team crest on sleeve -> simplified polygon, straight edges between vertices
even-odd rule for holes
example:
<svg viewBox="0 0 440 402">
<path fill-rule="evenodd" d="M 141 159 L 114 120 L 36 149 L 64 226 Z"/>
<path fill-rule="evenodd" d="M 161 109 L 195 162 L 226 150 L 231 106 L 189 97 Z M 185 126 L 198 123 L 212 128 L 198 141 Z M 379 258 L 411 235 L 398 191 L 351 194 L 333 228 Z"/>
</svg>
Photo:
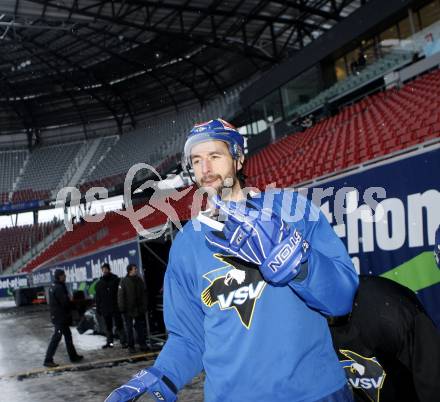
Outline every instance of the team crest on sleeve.
<svg viewBox="0 0 440 402">
<path fill-rule="evenodd" d="M 349 350 L 340 350 L 340 353 L 348 358 L 347 360 L 341 360 L 340 362 L 345 371 L 345 373 L 349 382 L 357 391 L 362 393 L 367 397 L 369 401 L 375 402 L 379 402 L 380 392 L 384 383 L 386 374 L 383 368 L 375 357 L 368 358 Z"/>
<path fill-rule="evenodd" d="M 232 256 L 225 256 L 215 253 L 215 257 L 226 264 L 225 266 L 206 273 L 203 277 L 211 283 L 202 291 L 201 298 L 203 303 L 211 309 L 216 303 L 221 310 L 235 310 L 242 324 L 248 329 L 250 328 L 256 303 L 262 294 L 266 284 L 257 267 L 254 265 Z"/>
</svg>

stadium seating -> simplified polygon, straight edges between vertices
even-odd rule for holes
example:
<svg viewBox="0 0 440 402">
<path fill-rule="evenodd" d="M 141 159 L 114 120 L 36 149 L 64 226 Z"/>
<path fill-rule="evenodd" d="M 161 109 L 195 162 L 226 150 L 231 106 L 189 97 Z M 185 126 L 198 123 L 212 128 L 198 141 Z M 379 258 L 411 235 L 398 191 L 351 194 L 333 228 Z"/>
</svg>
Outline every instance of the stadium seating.
<svg viewBox="0 0 440 402">
<path fill-rule="evenodd" d="M 56 145 L 36 148 L 30 153 L 29 160 L 25 166 L 23 174 L 18 182 L 16 190 L 12 197 L 12 202 L 18 202 L 42 199 L 48 199 L 51 191 L 57 188 L 65 173 L 75 157 L 82 144 L 77 142 L 69 144 Z"/>
<path fill-rule="evenodd" d="M 123 216 L 115 212 L 111 212 L 106 214 L 105 218 L 100 222 L 87 222 L 83 221 L 75 224 L 72 231 L 67 231 L 49 247 L 23 267 L 22 271 L 27 272 L 31 271 L 35 268 L 49 262 L 61 261 L 106 247 L 135 238 L 137 235 L 136 229 L 131 225 L 127 217 Z M 194 191 L 193 187 L 183 198 L 177 201 L 169 200 L 169 203 L 174 207 L 178 214 L 180 220 L 186 220 L 190 218 L 191 212 L 190 207 Z M 140 219 L 140 223 L 143 228 L 151 229 L 163 225 L 167 219 L 166 215 L 163 212 L 157 211 Z M 138 210 L 140 206 L 134 209 Z"/>
<path fill-rule="evenodd" d="M 5 204 L 9 202 L 9 193 L 5 192 L 6 193 L 0 193 L 0 205 L 3 204 Z"/>
<path fill-rule="evenodd" d="M 0 266 L 4 269 L 10 265 L 24 254 L 32 247 L 41 241 L 46 236 L 52 232 L 55 228 L 59 226 L 59 223 L 53 222 L 48 223 L 44 223 L 36 225 L 29 225 L 14 227 L 9 227 L 0 229 L 0 259 L 1 263 Z"/>
<path fill-rule="evenodd" d="M 28 155 L 28 152 L 24 150 L 18 150 L 16 151 L 10 151 L 0 152 L 0 173 L 1 171 L 0 180 L 0 204 L 9 202 L 9 193 L 12 191 L 14 183 L 24 165 L 25 162 Z"/>
<path fill-rule="evenodd" d="M 58 256 L 58 260 L 65 259 L 86 252 L 88 248 L 92 247 L 96 249 L 105 237 L 109 244 L 124 240 L 133 236 L 133 230 L 130 225 L 121 226 L 123 219 L 116 214 L 110 212 L 102 222 L 92 223 L 82 222 L 74 225 L 73 231 L 67 231 L 50 246 L 35 258 L 30 261 L 21 271 L 29 271 L 45 262 L 52 260 Z M 108 227 L 111 227 L 111 233 L 109 233 Z"/>
<path fill-rule="evenodd" d="M 248 161 L 245 172 L 249 179 L 247 185 L 263 188 L 274 181 L 279 186 L 293 185 L 349 168 L 355 165 L 404 149 L 440 136 L 440 70 L 436 70 L 405 85 L 400 89 L 393 89 L 370 96 L 355 104 L 349 106 L 335 116 L 324 120 L 307 130 L 287 137 L 267 147 Z"/>
<path fill-rule="evenodd" d="M 406 84 L 400 89 L 394 89 L 374 94 L 346 107 L 336 115 L 321 121 L 303 132 L 292 134 L 268 146 L 257 154 L 250 157 L 244 171 L 248 177 L 246 185 L 262 188 L 271 183 L 282 187 L 291 186 L 341 171 L 386 155 L 401 151 L 440 136 L 440 70 L 436 70 Z M 115 213 L 109 213 L 101 223 L 84 223 L 76 224 L 74 230 L 66 233 L 27 265 L 24 270 L 29 271 L 53 259 L 61 260 L 96 250 L 118 242 L 135 238 L 138 234 L 126 218 Z M 142 156 L 142 152 L 135 150 L 134 143 L 141 147 L 144 140 L 143 134 L 134 132 L 135 139 L 127 135 L 123 141 L 119 141 L 108 153 L 114 155 L 107 159 L 116 161 L 117 155 L 113 148 L 129 156 L 131 152 L 136 152 L 135 159 L 131 159 L 130 164 Z M 190 219 L 193 190 L 179 202 L 171 202 L 178 214 L 181 220 Z M 152 228 L 166 223 L 166 217 L 160 210 L 140 220 L 143 228 Z M 124 175 L 116 174 L 106 178 L 96 179 L 96 183 L 112 184 L 122 180 Z M 171 162 L 176 163 L 176 157 L 170 157 Z M 84 186 L 94 183 L 87 181 Z"/>
<path fill-rule="evenodd" d="M 36 200 L 41 200 L 48 199 L 50 194 L 50 190 L 43 190 L 35 191 L 32 189 L 27 189 L 25 190 L 18 190 L 13 193 L 11 201 L 13 203 L 19 203 L 27 201 Z"/>
<path fill-rule="evenodd" d="M 118 138 L 117 136 L 111 136 L 107 137 L 100 138 L 94 141 L 100 141 L 100 142 L 93 156 L 87 165 L 84 169 L 84 173 L 85 172 L 81 181 L 81 184 L 88 180 L 93 173 L 93 172 L 99 164 L 105 157 L 115 143 L 117 142 Z"/>
<path fill-rule="evenodd" d="M 182 108 L 178 112 L 174 111 L 157 117 L 150 118 L 139 128 L 123 135 L 112 145 L 110 150 L 100 158 L 93 169 L 89 169 L 80 182 L 83 190 L 95 186 L 103 185 L 107 188 L 122 183 L 127 171 L 136 163 L 143 162 L 151 165 L 161 172 L 167 170 L 178 159 L 184 143 L 186 134 L 195 122 L 204 121 L 217 116 L 227 117 L 232 111 L 236 112 L 239 106 L 238 102 L 240 90 L 245 86 L 243 84 L 204 105 L 194 105 Z"/>
<path fill-rule="evenodd" d="M 134 163 L 150 161 L 151 164 L 155 164 L 159 158 L 155 156 L 157 147 L 159 147 L 162 139 L 155 135 L 149 135 L 143 128 L 134 132 L 121 136 L 114 146 L 110 150 L 105 158 L 90 175 L 89 179 L 93 180 L 116 175 L 127 172 Z"/>
<path fill-rule="evenodd" d="M 103 186 L 110 188 L 121 183 L 130 167 L 139 162 L 145 162 L 160 170 L 165 170 L 171 167 L 179 157 L 186 134 L 195 122 L 203 121 L 213 117 L 222 116 L 226 118 L 232 111 L 236 112 L 239 106 L 238 99 L 240 91 L 246 84 L 242 84 L 204 105 L 196 104 L 182 105 L 178 111 L 174 110 L 159 116 L 152 116 L 143 122 L 141 127 L 120 136 L 113 135 L 80 142 L 41 146 L 35 148 L 31 153 L 24 151 L 0 152 L 0 170 L 8 173 L 0 178 L 0 203 L 9 202 L 9 194 L 13 189 L 13 183 L 18 182 L 11 199 L 15 203 L 26 201 L 53 198 L 56 190 L 67 183 L 66 173 L 73 173 L 67 179 L 71 178 L 76 167 L 73 163 L 81 152 L 85 160 L 82 175 L 75 181 L 83 192 L 93 186 Z M 95 141 L 99 143 L 91 158 L 85 158 L 88 149 Z M 20 160 L 15 162 L 16 154 Z"/>
</svg>

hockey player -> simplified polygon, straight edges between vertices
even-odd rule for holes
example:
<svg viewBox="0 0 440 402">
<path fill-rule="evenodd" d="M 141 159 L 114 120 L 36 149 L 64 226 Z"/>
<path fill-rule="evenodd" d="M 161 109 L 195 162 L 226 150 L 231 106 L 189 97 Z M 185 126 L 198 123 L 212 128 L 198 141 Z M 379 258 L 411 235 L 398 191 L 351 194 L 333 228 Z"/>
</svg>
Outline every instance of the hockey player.
<svg viewBox="0 0 440 402">
<path fill-rule="evenodd" d="M 319 210 L 298 194 L 275 190 L 246 197 L 239 179 L 244 160 L 242 137 L 231 125 L 219 118 L 196 126 L 189 133 L 184 150 L 186 161 L 193 168 L 196 184 L 222 196 L 225 184 L 230 190 L 224 198 L 212 197 L 210 217 L 202 213 L 195 221 L 187 223 L 175 239 L 171 248 L 164 286 L 164 316 L 169 337 L 153 367 L 141 371 L 130 381 L 116 390 L 107 398 L 108 402 L 131 401 L 147 391 L 159 401 L 175 401 L 177 392 L 201 371 L 205 371 L 205 400 L 212 402 L 235 402 L 352 401 L 352 395 L 334 350 L 325 315 L 340 315 L 349 313 L 358 282 L 357 274 L 343 245 Z M 299 210 L 304 214 L 294 223 L 288 223 L 280 217 Z M 217 210 L 227 218 L 225 225 L 213 219 Z M 273 199 L 271 210 L 264 208 L 263 200 Z"/>
</svg>

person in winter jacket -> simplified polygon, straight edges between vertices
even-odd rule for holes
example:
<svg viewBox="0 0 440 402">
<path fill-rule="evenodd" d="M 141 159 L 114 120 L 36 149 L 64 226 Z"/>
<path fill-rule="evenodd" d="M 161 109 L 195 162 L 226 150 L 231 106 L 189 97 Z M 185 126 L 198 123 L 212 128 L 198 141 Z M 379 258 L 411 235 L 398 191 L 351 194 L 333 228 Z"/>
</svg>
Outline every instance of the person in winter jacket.
<svg viewBox="0 0 440 402">
<path fill-rule="evenodd" d="M 113 348 L 114 344 L 114 338 L 113 327 L 115 326 L 118 333 L 120 342 L 123 347 L 127 347 L 125 332 L 122 319 L 118 305 L 118 289 L 120 281 L 119 277 L 111 272 L 110 264 L 104 263 L 101 268 L 102 276 L 96 285 L 96 292 L 95 297 L 97 312 L 98 314 L 103 316 L 105 322 L 107 339 L 103 348 Z"/>
<path fill-rule="evenodd" d="M 147 309 L 145 285 L 142 279 L 138 274 L 138 267 L 134 264 L 127 265 L 127 275 L 120 282 L 118 293 L 118 302 L 119 310 L 123 315 L 128 344 L 129 352 L 132 353 L 136 352 L 133 328 L 135 329 L 137 341 L 142 352 L 148 350 L 146 343 L 146 313 Z"/>
<path fill-rule="evenodd" d="M 72 323 L 71 303 L 65 283 L 66 277 L 64 270 L 56 269 L 54 273 L 54 281 L 49 290 L 49 301 L 51 320 L 54 326 L 54 332 L 48 346 L 44 362 L 44 366 L 52 368 L 59 366 L 52 360 L 63 335 L 69 357 L 72 362 L 78 362 L 84 358 L 77 353 L 73 343 L 71 331 L 69 327 Z"/>
</svg>

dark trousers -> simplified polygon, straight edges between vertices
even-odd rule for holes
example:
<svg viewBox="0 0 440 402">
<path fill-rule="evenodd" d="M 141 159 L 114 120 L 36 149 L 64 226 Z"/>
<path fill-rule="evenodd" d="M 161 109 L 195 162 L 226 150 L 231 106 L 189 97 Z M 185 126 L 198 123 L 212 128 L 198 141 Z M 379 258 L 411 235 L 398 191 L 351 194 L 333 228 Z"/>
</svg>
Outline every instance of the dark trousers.
<svg viewBox="0 0 440 402">
<path fill-rule="evenodd" d="M 146 347 L 146 321 L 145 314 L 141 314 L 135 317 L 132 317 L 127 314 L 124 314 L 124 320 L 125 326 L 128 342 L 128 347 L 134 347 L 135 342 L 134 338 L 133 327 L 135 328 L 137 341 L 140 347 Z"/>
<path fill-rule="evenodd" d="M 54 332 L 49 343 L 48 348 L 46 353 L 45 362 L 52 362 L 58 346 L 61 340 L 62 336 L 64 336 L 64 338 L 68 354 L 70 359 L 75 359 L 77 353 L 75 348 L 73 344 L 72 335 L 70 329 L 68 325 L 59 325 L 55 324 Z"/>
<path fill-rule="evenodd" d="M 105 322 L 107 334 L 107 343 L 113 343 L 114 337 L 113 328 L 115 327 L 119 336 L 120 343 L 125 345 L 126 341 L 126 337 L 123 323 L 121 315 L 119 312 L 117 312 L 110 314 L 103 316 Z"/>
</svg>

